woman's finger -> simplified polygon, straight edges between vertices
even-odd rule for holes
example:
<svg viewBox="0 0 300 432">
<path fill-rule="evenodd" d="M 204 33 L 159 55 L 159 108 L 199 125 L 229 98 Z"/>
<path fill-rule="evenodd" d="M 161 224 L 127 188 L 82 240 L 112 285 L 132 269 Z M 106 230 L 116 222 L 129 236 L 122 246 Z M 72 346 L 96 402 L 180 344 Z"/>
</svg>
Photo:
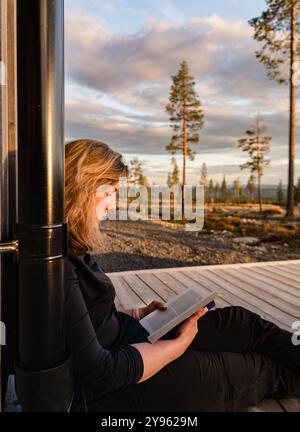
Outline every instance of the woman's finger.
<svg viewBox="0 0 300 432">
<path fill-rule="evenodd" d="M 197 319 L 201 317 L 206 314 L 206 313 L 208 310 L 206 306 L 205 308 L 203 308 L 196 312 L 193 316 L 193 317 Z"/>
</svg>

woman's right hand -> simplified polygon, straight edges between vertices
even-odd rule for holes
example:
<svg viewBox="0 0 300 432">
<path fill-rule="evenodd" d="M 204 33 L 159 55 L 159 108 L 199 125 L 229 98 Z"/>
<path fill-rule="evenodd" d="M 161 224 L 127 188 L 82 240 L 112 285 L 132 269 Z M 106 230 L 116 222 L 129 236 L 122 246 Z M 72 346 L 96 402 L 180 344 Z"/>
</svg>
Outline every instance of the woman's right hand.
<svg viewBox="0 0 300 432">
<path fill-rule="evenodd" d="M 205 307 L 197 311 L 192 315 L 181 323 L 182 324 L 178 326 L 175 339 L 182 345 L 183 351 L 184 352 L 192 342 L 198 332 L 198 319 L 205 315 L 208 311 L 207 307 Z"/>
</svg>

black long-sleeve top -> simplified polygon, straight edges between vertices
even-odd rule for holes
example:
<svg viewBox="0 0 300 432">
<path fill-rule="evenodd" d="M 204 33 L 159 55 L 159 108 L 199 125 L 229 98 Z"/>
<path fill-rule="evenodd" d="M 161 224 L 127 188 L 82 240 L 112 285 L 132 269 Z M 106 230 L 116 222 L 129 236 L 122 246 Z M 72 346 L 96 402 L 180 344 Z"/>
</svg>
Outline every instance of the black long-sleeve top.
<svg viewBox="0 0 300 432">
<path fill-rule="evenodd" d="M 123 388 L 130 384 L 135 383 L 142 377 L 144 368 L 142 356 L 138 350 L 132 345 L 108 349 L 102 345 L 109 346 L 119 340 L 122 335 L 122 319 L 114 304 L 115 294 L 115 289 L 110 279 L 100 268 L 88 253 L 82 256 L 78 256 L 69 250 L 69 258 L 65 258 L 64 274 L 65 296 L 66 329 L 68 346 L 73 356 L 75 376 L 81 382 L 90 390 L 90 396 L 100 398 L 110 393 Z"/>
</svg>

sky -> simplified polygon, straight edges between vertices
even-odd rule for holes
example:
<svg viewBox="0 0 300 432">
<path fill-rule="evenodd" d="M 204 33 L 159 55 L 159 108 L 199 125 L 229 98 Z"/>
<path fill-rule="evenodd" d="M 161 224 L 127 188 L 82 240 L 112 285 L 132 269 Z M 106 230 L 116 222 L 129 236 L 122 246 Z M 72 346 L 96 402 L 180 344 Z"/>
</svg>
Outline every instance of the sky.
<svg viewBox="0 0 300 432">
<path fill-rule="evenodd" d="M 280 180 L 287 184 L 288 128 L 288 87 L 276 83 L 268 78 L 266 68 L 255 58 L 255 51 L 259 46 L 252 36 L 253 32 L 247 20 L 260 15 L 265 8 L 264 0 L 117 0 L 65 0 L 66 107 L 66 139 L 91 138 L 103 141 L 122 154 L 127 164 L 134 156 L 139 158 L 150 183 L 165 185 L 167 175 L 171 168 L 171 155 L 164 150 L 172 135 L 168 115 L 165 111 L 172 82 L 171 76 L 176 74 L 181 60 L 186 60 L 196 83 L 195 87 L 200 99 L 204 115 L 204 126 L 200 132 L 200 142 L 192 147 L 197 153 L 195 160 L 187 162 L 187 180 L 190 185 L 199 183 L 201 165 L 206 162 L 209 178 L 219 182 L 225 174 L 229 185 L 237 177 L 244 185 L 251 174 L 246 170 L 240 171 L 240 165 L 247 161 L 247 156 L 237 145 L 237 140 L 245 136 L 245 131 L 252 126 L 258 112 L 267 127 L 266 135 L 272 137 L 271 151 L 268 156 L 271 160 L 270 167 L 265 169 L 264 184 L 277 185 Z M 296 155 L 296 177 L 300 175 L 300 115 L 297 120 Z M 182 167 L 182 156 L 176 155 L 178 166 Z"/>
</svg>

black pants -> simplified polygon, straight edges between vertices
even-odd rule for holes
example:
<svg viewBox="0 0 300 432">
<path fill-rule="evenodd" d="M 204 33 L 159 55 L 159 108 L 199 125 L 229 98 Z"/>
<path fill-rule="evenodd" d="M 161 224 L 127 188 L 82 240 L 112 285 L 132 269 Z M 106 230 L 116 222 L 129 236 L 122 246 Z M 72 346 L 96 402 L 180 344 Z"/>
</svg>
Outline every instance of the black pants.
<svg viewBox="0 0 300 432">
<path fill-rule="evenodd" d="M 227 307 L 211 311 L 198 320 L 198 332 L 192 343 L 182 356 L 171 362 L 149 379 L 140 383 L 130 385 L 121 391 L 115 392 L 90 404 L 89 409 L 93 411 L 142 411 L 170 411 L 241 411 L 251 405 L 255 405 L 265 398 L 300 396 L 300 347 L 292 344 L 291 333 L 281 329 L 272 323 L 241 307 Z M 140 324 L 138 330 L 130 331 L 130 326 L 120 346 L 136 342 L 147 341 L 147 335 Z M 171 339 L 175 337 L 176 328 L 167 334 L 161 339 Z"/>
</svg>

